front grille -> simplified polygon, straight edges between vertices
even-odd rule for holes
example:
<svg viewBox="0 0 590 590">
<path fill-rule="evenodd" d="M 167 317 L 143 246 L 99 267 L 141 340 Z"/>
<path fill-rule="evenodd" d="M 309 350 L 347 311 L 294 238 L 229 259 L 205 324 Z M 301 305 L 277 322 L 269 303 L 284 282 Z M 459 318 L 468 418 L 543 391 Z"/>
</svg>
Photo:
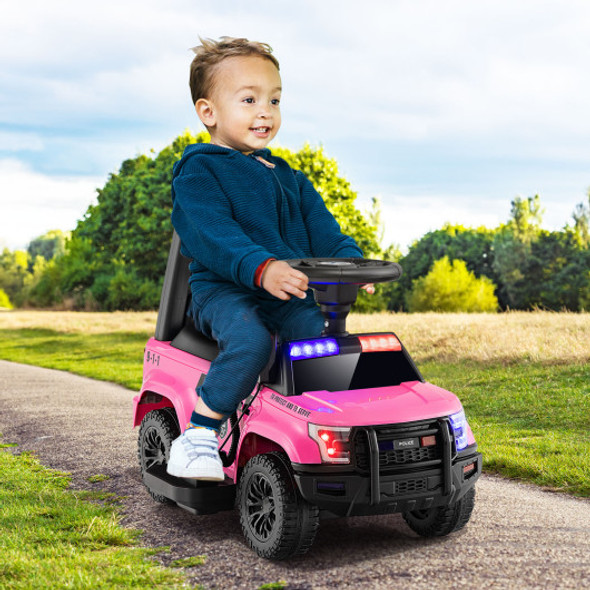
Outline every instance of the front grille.
<svg viewBox="0 0 590 590">
<path fill-rule="evenodd" d="M 395 487 L 395 494 L 404 494 L 421 492 L 427 490 L 427 482 L 426 478 L 420 478 L 416 479 L 412 479 L 400 481 L 396 482 Z"/>
<path fill-rule="evenodd" d="M 380 466 L 396 465 L 403 464 L 434 460 L 440 457 L 436 446 L 432 446 L 430 447 L 423 447 L 415 449 L 409 449 L 394 451 L 388 451 L 380 453 Z"/>
<path fill-rule="evenodd" d="M 439 424 L 436 420 L 400 426 L 390 425 L 372 427 L 376 434 L 379 450 L 379 464 L 380 472 L 393 472 L 410 467 L 418 467 L 427 462 L 442 460 L 442 440 Z M 354 455 L 357 468 L 364 471 L 370 469 L 370 453 L 366 429 L 359 429 L 354 434 L 353 443 Z M 431 446 L 418 446 L 411 448 L 393 449 L 397 441 L 406 441 L 412 439 L 419 441 L 424 437 L 435 436 L 437 445 Z"/>
</svg>

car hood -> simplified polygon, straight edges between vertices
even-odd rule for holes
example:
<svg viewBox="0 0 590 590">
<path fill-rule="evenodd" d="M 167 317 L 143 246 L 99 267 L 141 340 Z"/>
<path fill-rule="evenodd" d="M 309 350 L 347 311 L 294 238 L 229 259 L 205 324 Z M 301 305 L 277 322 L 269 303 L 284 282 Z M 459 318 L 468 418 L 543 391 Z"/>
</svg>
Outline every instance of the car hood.
<svg viewBox="0 0 590 590">
<path fill-rule="evenodd" d="M 285 398 L 303 409 L 302 413 L 307 416 L 308 421 L 328 425 L 357 426 L 400 423 L 416 421 L 449 415 L 462 409 L 461 403 L 454 394 L 427 382 L 413 381 L 394 386 L 346 391 L 320 391 L 306 392 L 299 396 Z"/>
</svg>

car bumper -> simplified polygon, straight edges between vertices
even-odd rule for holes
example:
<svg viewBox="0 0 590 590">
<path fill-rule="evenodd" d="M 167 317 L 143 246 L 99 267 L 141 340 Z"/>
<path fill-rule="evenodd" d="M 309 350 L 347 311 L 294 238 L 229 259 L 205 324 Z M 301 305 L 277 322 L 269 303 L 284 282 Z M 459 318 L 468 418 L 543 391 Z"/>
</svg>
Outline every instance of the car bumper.
<svg viewBox="0 0 590 590">
<path fill-rule="evenodd" d="M 431 468 L 391 473 L 381 473 L 373 468 L 369 473 L 360 473 L 356 471 L 333 471 L 333 466 L 322 467 L 299 464 L 294 465 L 294 477 L 303 498 L 323 510 L 338 516 L 352 516 L 394 513 L 428 509 L 432 507 L 451 505 L 461 498 L 476 482 L 482 472 L 482 455 L 472 449 L 468 449 L 447 464 Z"/>
</svg>

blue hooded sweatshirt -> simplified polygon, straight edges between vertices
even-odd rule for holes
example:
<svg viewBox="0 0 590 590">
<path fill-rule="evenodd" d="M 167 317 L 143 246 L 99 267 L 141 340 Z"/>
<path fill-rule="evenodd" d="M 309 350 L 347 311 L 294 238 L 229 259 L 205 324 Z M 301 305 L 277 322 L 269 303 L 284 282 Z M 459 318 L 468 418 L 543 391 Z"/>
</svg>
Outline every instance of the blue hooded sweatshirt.
<svg viewBox="0 0 590 590">
<path fill-rule="evenodd" d="M 201 305 L 219 289 L 232 283 L 253 291 L 263 299 L 274 299 L 270 294 L 255 285 L 255 273 L 259 266 L 270 257 L 281 260 L 310 257 L 362 257 L 362 252 L 352 238 L 342 233 L 338 224 L 309 180 L 299 171 L 295 171 L 282 159 L 271 155 L 267 148 L 246 156 L 238 151 L 212 144 L 187 145 L 182 157 L 173 167 L 172 197 L 173 201 L 172 222 L 181 240 L 181 253 L 192 260 L 190 264 L 191 276 L 190 281 L 194 302 Z"/>
</svg>

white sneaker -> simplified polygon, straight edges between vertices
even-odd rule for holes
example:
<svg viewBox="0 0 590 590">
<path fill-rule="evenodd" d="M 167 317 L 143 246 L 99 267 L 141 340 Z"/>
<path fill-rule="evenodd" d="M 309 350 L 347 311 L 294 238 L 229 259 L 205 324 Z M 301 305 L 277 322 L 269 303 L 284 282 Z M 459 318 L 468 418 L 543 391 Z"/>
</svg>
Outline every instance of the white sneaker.
<svg viewBox="0 0 590 590">
<path fill-rule="evenodd" d="M 170 475 L 187 478 L 212 481 L 224 481 L 223 465 L 218 450 L 218 441 L 214 431 L 207 428 L 187 428 L 184 433 L 172 442 L 167 470 Z"/>
</svg>

